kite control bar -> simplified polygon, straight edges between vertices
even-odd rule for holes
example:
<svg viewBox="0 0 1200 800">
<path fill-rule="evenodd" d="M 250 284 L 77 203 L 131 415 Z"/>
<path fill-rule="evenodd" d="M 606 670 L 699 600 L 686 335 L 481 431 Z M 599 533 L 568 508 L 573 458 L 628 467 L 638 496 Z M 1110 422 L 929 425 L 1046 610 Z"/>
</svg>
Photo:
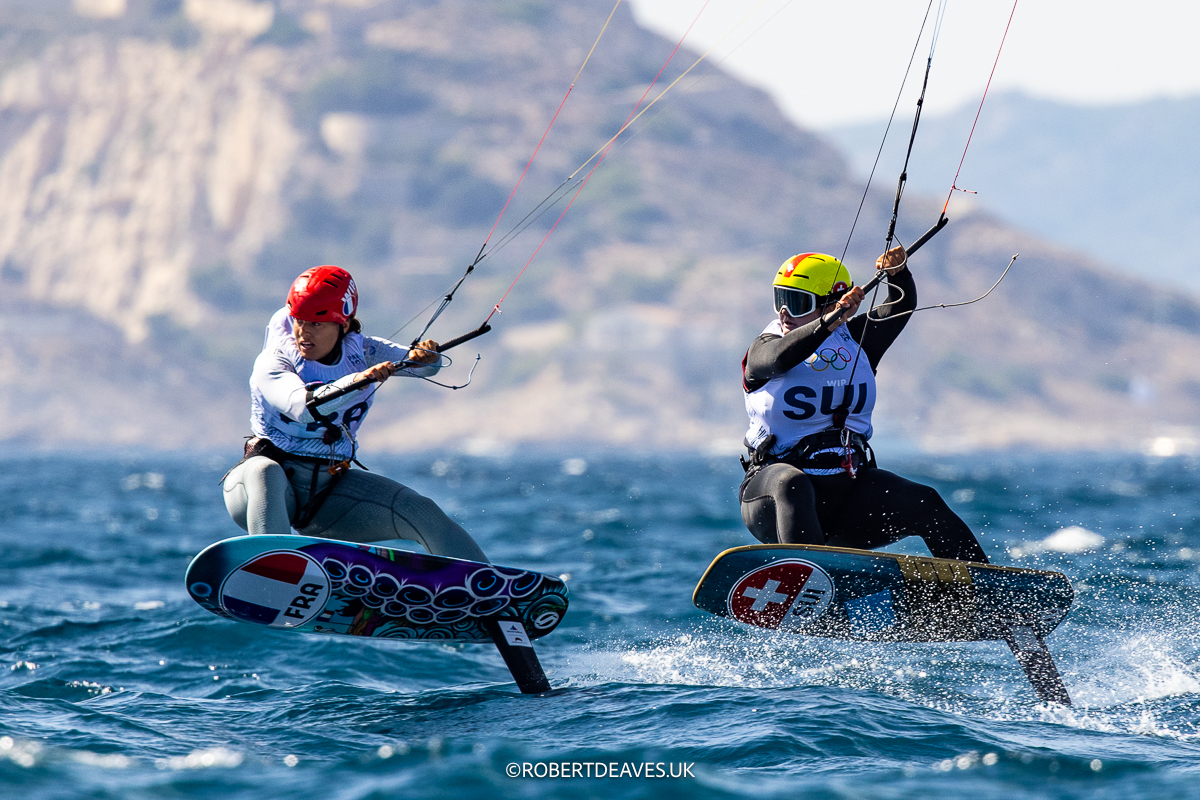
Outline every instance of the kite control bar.
<svg viewBox="0 0 1200 800">
<path fill-rule="evenodd" d="M 939 218 L 937 223 L 927 231 L 910 246 L 906 248 L 905 253 L 906 258 L 917 251 L 943 228 L 950 220 L 944 215 Z M 862 288 L 864 293 L 869 292 L 877 286 L 887 274 L 885 270 L 879 270 L 873 278 L 866 284 Z"/>
<path fill-rule="evenodd" d="M 488 332 L 492 329 L 490 325 L 485 322 L 478 328 L 465 334 L 450 340 L 439 345 L 436 349 L 439 353 L 453 348 Z"/>
<path fill-rule="evenodd" d="M 348 385 L 309 402 L 306 407 L 311 414 L 317 419 L 318 413 L 312 413 L 322 405 L 344 396 L 374 382 L 374 379 L 366 378 L 352 382 Z M 462 344 L 486 333 L 492 329 L 489 323 L 485 322 L 478 328 L 465 334 L 438 345 L 435 352 L 440 353 Z M 406 360 L 392 362 L 397 369 L 417 363 Z"/>
</svg>

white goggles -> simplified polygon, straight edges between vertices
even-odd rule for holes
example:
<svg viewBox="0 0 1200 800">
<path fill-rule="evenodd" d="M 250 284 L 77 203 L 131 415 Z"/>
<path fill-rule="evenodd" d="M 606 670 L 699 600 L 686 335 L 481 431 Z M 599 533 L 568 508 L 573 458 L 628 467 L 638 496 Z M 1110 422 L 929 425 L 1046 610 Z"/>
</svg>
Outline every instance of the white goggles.
<svg viewBox="0 0 1200 800">
<path fill-rule="evenodd" d="M 785 308 L 791 317 L 797 318 L 814 311 L 817 307 L 818 298 L 815 294 L 799 289 L 782 286 L 774 286 L 774 306 L 776 313 Z"/>
</svg>

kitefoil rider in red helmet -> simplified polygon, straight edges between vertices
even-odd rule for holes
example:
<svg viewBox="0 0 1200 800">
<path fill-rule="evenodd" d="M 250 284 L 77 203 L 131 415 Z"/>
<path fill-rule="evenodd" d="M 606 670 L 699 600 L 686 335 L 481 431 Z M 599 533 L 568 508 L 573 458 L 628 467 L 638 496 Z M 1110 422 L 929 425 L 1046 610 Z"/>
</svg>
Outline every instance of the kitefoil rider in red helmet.
<svg viewBox="0 0 1200 800">
<path fill-rule="evenodd" d="M 357 431 L 372 405 L 375 388 L 397 372 L 393 361 L 416 363 L 401 369 L 400 373 L 427 378 L 440 370 L 437 343 L 427 339 L 410 349 L 380 338 L 363 336 L 356 315 L 358 296 L 352 276 L 339 266 L 323 265 L 305 271 L 292 284 L 285 307 L 274 313 L 267 327 L 263 350 L 256 359 L 251 379 L 253 437 L 247 443 L 244 459 L 228 473 L 223 482 L 225 504 L 234 521 L 251 534 L 290 534 L 293 528 L 303 534 L 357 542 L 375 542 L 400 538 L 417 541 L 430 553 L 479 561 L 488 560 L 471 536 L 429 499 L 396 482 L 371 472 L 349 469 L 355 455 Z M 316 416 L 310 410 L 310 402 L 366 377 L 377 382 L 316 407 Z"/>
</svg>

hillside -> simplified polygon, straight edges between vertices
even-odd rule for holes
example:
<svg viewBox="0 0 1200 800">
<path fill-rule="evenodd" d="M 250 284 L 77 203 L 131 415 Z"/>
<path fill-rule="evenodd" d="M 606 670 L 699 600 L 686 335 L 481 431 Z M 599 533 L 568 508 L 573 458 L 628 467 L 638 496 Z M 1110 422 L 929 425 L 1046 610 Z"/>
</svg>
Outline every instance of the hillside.
<svg viewBox="0 0 1200 800">
<path fill-rule="evenodd" d="M 4 70 L 0 77 L 0 256 L 4 439 L 12 447 L 202 446 L 234 451 L 247 423 L 246 379 L 265 324 L 297 272 L 316 263 L 339 263 L 357 276 L 367 331 L 387 336 L 444 293 L 473 258 L 611 7 L 607 2 L 388 1 L 79 0 L 10 4 L 0 11 Z M 363 441 L 368 450 L 444 447 L 486 450 L 516 444 L 735 449 L 745 426 L 737 367 L 746 344 L 771 317 L 769 282 L 779 262 L 798 250 L 841 251 L 862 190 L 828 141 L 789 124 L 765 97 L 719 73 L 682 82 L 613 149 L 503 307 L 494 332 L 459 351 L 447 379 L 461 381 L 476 351 L 484 356 L 471 387 L 458 393 L 415 382 L 384 387 Z M 960 217 L 913 261 L 923 303 L 959 301 L 983 293 L 1016 250 L 1023 253 L 1013 273 L 988 300 L 965 309 L 920 313 L 883 364 L 878 429 L 937 450 L 986 446 L 1139 447 L 1151 436 L 1189 437 L 1200 406 L 1200 307 L 1186 297 L 1154 289 L 976 213 Z M 508 230 L 617 130 L 674 45 L 639 29 L 622 7 L 592 58 L 496 236 Z M 537 247 L 557 208 L 483 262 L 431 333 L 443 341 L 478 324 Z M 880 246 L 891 198 L 869 197 L 848 259 L 862 278 Z M 899 233 L 909 242 L 936 218 L 936 207 L 913 194 L 906 202 Z M 696 57 L 682 52 L 662 80 L 672 79 Z"/>
</svg>

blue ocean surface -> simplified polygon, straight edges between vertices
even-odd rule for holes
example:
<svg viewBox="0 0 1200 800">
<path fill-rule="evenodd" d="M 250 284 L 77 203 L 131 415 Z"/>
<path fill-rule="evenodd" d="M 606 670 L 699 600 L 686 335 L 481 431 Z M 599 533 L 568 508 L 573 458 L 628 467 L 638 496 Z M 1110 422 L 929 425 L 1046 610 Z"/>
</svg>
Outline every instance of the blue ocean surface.
<svg viewBox="0 0 1200 800">
<path fill-rule="evenodd" d="M 740 522 L 735 493 L 742 472 L 733 458 L 584 454 L 553 456 L 369 458 L 368 466 L 432 497 L 474 534 L 494 562 L 565 576 L 573 596 L 565 621 L 536 647 L 556 691 L 542 698 L 520 695 L 491 645 L 365 640 L 270 630 L 217 618 L 188 599 L 182 579 L 188 560 L 210 543 L 240 533 L 224 510 L 217 481 L 235 459 L 202 454 L 4 459 L 0 480 L 0 780 L 4 798 L 462 798 L 490 797 L 886 798 L 1187 798 L 1200 796 L 1200 463 L 1190 458 L 1062 456 L 884 457 L 885 466 L 937 488 L 976 531 L 996 563 L 1063 571 L 1075 585 L 1076 607 L 1048 642 L 1076 705 L 1072 710 L 1040 704 L 1004 643 L 870 644 L 824 640 L 752 628 L 702 613 L 690 601 L 695 583 L 717 552 L 753 541 Z M 924 554 L 921 542 L 909 539 L 898 550 Z"/>
</svg>

